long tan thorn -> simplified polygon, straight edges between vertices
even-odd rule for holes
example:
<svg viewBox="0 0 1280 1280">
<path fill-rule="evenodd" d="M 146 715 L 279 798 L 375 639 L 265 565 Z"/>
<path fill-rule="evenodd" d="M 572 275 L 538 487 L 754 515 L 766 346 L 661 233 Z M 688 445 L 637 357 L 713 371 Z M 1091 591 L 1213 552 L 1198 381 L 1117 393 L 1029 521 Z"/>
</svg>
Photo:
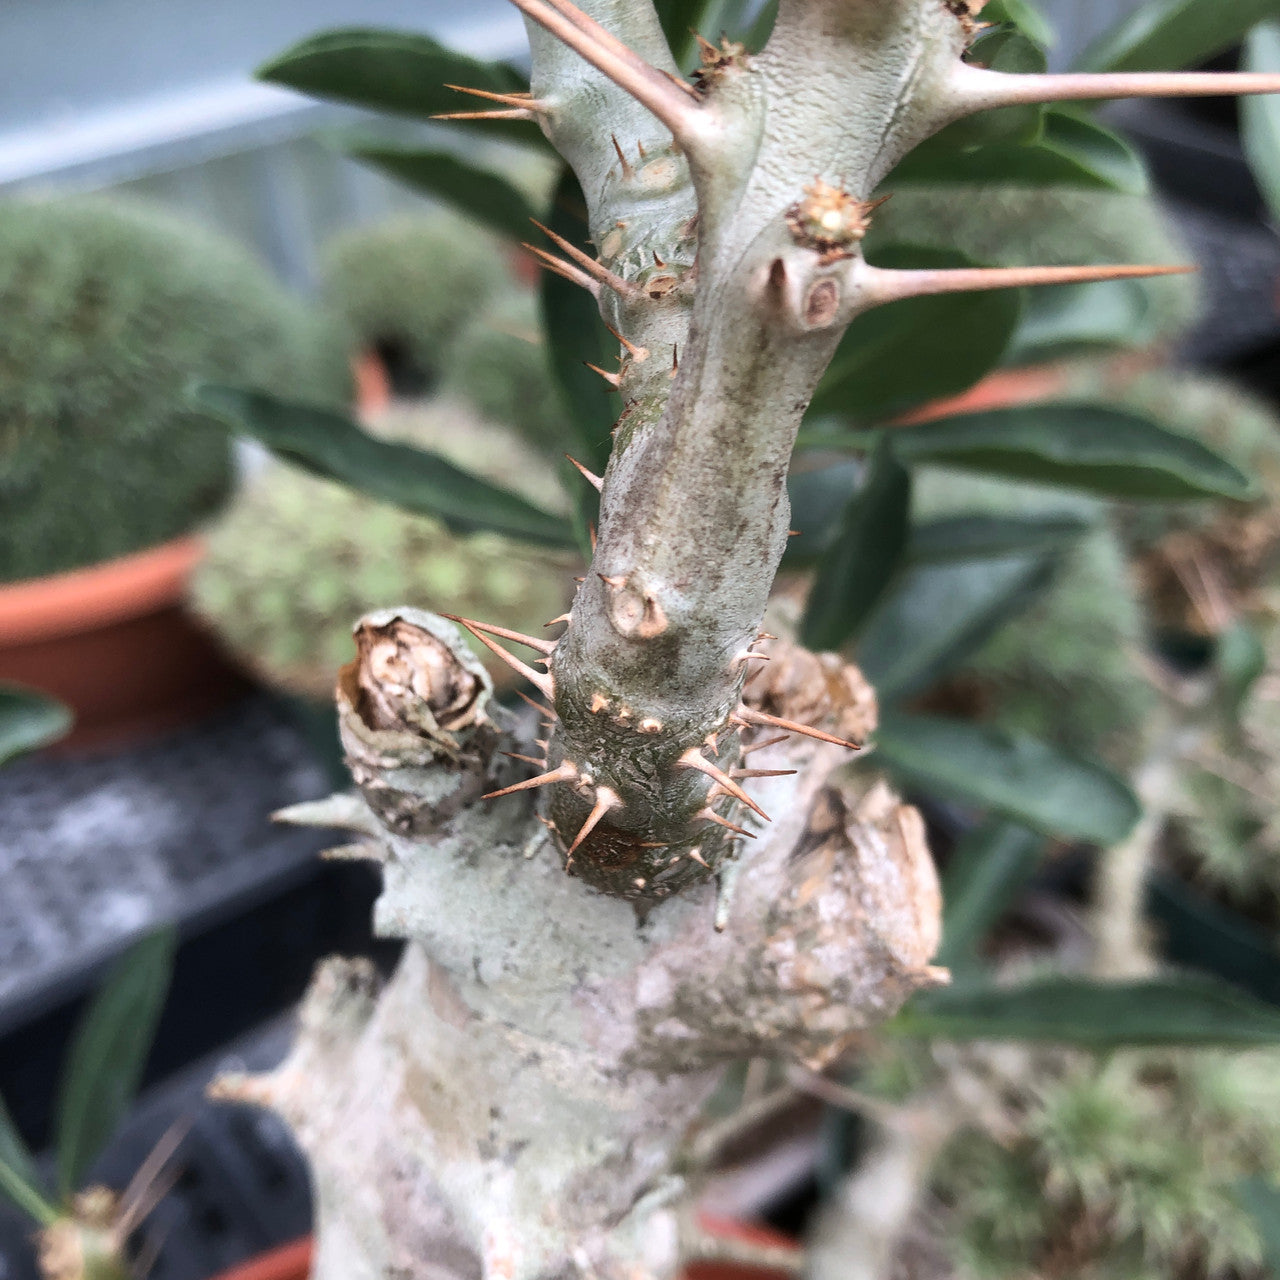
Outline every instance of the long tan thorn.
<svg viewBox="0 0 1280 1280">
<path fill-rule="evenodd" d="M 713 780 L 724 792 L 743 803 L 766 821 L 770 821 L 768 814 L 725 772 L 701 755 L 701 748 L 693 747 L 680 756 L 677 762 L 681 766 L 697 770 Z"/>
<path fill-rule="evenodd" d="M 744 757 L 754 752 L 787 742 L 789 734 L 782 734 L 777 736 L 742 748 L 740 755 Z"/>
<path fill-rule="evenodd" d="M 1128 72 L 1025 75 L 1001 73 L 959 62 L 954 69 L 952 87 L 970 112 L 1010 105 L 1076 100 L 1095 100 L 1149 97 L 1222 96 L 1256 95 L 1280 92 L 1280 75 L 1261 73 L 1203 72 Z"/>
<path fill-rule="evenodd" d="M 732 778 L 766 778 L 786 776 L 796 775 L 799 771 L 794 769 L 779 769 L 775 770 L 747 768 L 735 768 L 729 771 Z"/>
<path fill-rule="evenodd" d="M 543 624 L 544 628 L 556 625 L 560 623 L 568 623 L 571 619 L 571 614 L 566 612 L 554 618 Z"/>
<path fill-rule="evenodd" d="M 508 758 L 533 765 L 542 768 L 546 768 L 548 761 L 544 758 L 537 758 L 513 752 L 504 751 L 499 753 Z"/>
<path fill-rule="evenodd" d="M 616 338 L 627 352 L 629 356 L 637 361 L 642 361 L 648 357 L 649 353 L 647 349 L 633 343 L 606 321 L 605 326 L 612 336 Z"/>
<path fill-rule="evenodd" d="M 540 266 L 585 289 L 598 300 L 600 292 L 600 284 L 588 274 L 572 264 L 565 262 L 539 247 L 522 242 L 521 247 L 534 254 Z"/>
<path fill-rule="evenodd" d="M 764 725 L 778 728 L 857 751 L 862 749 L 861 744 L 853 743 L 809 726 L 765 713 L 749 707 L 739 706 L 737 713 L 738 719 L 750 725 Z"/>
<path fill-rule="evenodd" d="M 621 378 L 619 374 L 610 372 L 588 361 L 583 361 L 584 365 L 602 378 L 615 390 L 619 388 L 621 382 Z"/>
<path fill-rule="evenodd" d="M 605 29 L 566 0 L 511 0 L 518 9 L 547 30 L 648 109 L 679 138 L 688 133 L 691 121 L 698 109 L 699 98 L 692 86 L 668 76 L 646 62 Z"/>
<path fill-rule="evenodd" d="M 113 1228 L 122 1240 L 128 1238 L 151 1210 L 144 1208 L 151 1200 L 151 1194 L 158 1183 L 164 1170 L 191 1129 L 194 1118 L 185 1116 L 175 1121 L 163 1134 L 132 1178 L 120 1200 L 120 1213 Z"/>
<path fill-rule="evenodd" d="M 483 800 L 497 798 L 516 792 L 538 788 L 573 779 L 578 776 L 578 769 L 568 761 L 548 772 L 484 795 Z"/>
<path fill-rule="evenodd" d="M 755 834 L 746 829 L 731 822 L 715 813 L 708 807 L 697 812 L 693 817 L 704 819 L 715 823 L 739 835 L 753 839 L 757 838 Z"/>
<path fill-rule="evenodd" d="M 545 103 L 533 99 L 532 94 L 527 91 L 515 93 L 497 93 L 454 84 L 445 83 L 444 87 L 464 94 L 529 111 L 545 110 Z"/>
<path fill-rule="evenodd" d="M 545 656 L 552 654 L 556 647 L 555 643 L 541 638 L 532 637 L 511 629 L 496 625 L 458 618 L 448 615 L 442 615 L 471 628 L 476 628 L 491 635 L 516 642 L 531 648 Z"/>
<path fill-rule="evenodd" d="M 550 716 L 553 720 L 557 718 L 557 714 L 554 710 L 536 701 L 520 690 L 516 690 L 516 695 L 539 713 L 543 717 Z"/>
<path fill-rule="evenodd" d="M 1198 269 L 1193 266 L 1171 265 L 1115 265 L 1109 264 L 1078 266 L 942 269 L 936 270 L 886 270 L 862 264 L 858 271 L 861 299 L 877 305 L 916 296 L 1048 285 L 1079 283 L 1193 273 Z"/>
<path fill-rule="evenodd" d="M 582 825 L 572 843 L 566 851 L 567 865 L 571 862 L 574 853 L 586 838 L 611 809 L 618 807 L 621 803 L 620 797 L 607 786 L 597 787 L 595 804 Z"/>
<path fill-rule="evenodd" d="M 589 274 L 601 283 L 606 285 L 623 297 L 631 297 L 638 292 L 635 286 L 610 271 L 584 251 L 579 248 L 535 219 L 531 219 L 534 225 L 546 235 L 551 241 Z"/>
<path fill-rule="evenodd" d="M 603 479 L 591 471 L 571 456 L 565 453 L 566 458 L 598 492 L 602 492 L 603 486 Z M 563 616 L 567 618 L 568 614 Z"/>
<path fill-rule="evenodd" d="M 538 118 L 533 111 L 525 107 L 520 108 L 467 112 L 440 113 L 434 114 L 429 118 L 438 121 L 461 121 L 512 120 L 533 121 Z"/>
<path fill-rule="evenodd" d="M 478 624 L 473 624 L 469 621 L 453 615 L 442 615 L 463 626 L 478 640 L 509 666 L 530 681 L 549 699 L 554 699 L 554 681 L 549 674 L 539 673 L 508 652 L 477 628 Z"/>
</svg>

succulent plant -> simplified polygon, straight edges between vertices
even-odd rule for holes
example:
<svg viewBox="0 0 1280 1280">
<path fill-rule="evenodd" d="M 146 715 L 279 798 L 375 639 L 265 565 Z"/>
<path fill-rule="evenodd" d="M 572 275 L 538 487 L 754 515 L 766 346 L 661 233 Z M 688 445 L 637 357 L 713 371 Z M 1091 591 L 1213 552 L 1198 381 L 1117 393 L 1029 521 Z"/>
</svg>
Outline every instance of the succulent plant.
<svg viewBox="0 0 1280 1280">
<path fill-rule="evenodd" d="M 339 402 L 347 395 L 346 360 L 324 326 L 274 284 L 263 267 L 235 245 L 159 212 L 97 197 L 56 200 L 10 200 L 0 207 L 0 361 L 0 580 L 22 579 L 79 567 L 152 546 L 189 530 L 224 501 L 233 474 L 226 436 L 186 403 L 191 382 L 231 377 L 268 389 L 303 389 L 312 400 Z"/>
<path fill-rule="evenodd" d="M 1066 1052 L 1039 1055 L 1027 1079 L 1008 1088 L 996 1130 L 967 1128 L 950 1146 L 937 1166 L 934 1182 L 947 1251 L 962 1278 L 990 1280 L 1029 1274 L 1108 1280 L 1153 1280 L 1157 1277 L 1232 1277 L 1262 1274 L 1263 1250 L 1257 1226 L 1238 1199 L 1238 1183 L 1260 1170 L 1280 1169 L 1280 1063 L 1273 1051 L 1232 1056 L 1200 1053 L 1132 1052 L 1101 1061 Z"/>
</svg>

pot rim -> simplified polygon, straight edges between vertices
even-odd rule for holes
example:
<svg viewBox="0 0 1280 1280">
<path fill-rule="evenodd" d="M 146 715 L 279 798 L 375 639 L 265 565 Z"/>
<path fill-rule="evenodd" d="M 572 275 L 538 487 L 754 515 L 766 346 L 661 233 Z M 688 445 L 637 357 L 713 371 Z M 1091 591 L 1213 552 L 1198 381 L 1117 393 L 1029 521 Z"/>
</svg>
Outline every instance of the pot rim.
<svg viewBox="0 0 1280 1280">
<path fill-rule="evenodd" d="M 156 546 L 118 558 L 48 576 L 0 584 L 0 645 L 26 644 L 65 635 L 75 635 L 124 620 L 144 616 L 179 603 L 185 596 L 188 580 L 204 551 L 203 538 L 189 533 Z"/>
</svg>

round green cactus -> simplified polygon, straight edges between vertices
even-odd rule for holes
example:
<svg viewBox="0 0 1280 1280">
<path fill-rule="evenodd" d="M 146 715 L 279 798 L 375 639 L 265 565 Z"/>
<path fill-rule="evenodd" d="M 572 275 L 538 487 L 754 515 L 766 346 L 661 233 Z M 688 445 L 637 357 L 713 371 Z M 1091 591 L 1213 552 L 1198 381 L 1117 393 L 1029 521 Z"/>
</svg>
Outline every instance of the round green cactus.
<svg viewBox="0 0 1280 1280">
<path fill-rule="evenodd" d="M 1226 1277 L 1260 1274 L 1263 1246 L 1253 1221 L 1237 1199 L 1238 1182 L 1257 1171 L 1280 1169 L 1280 1065 L 1274 1052 L 1235 1054 L 1134 1052 L 1101 1061 L 1064 1051 L 1040 1054 L 1018 1082 L 1003 1090 L 998 1122 L 964 1130 L 944 1154 L 934 1174 L 943 1248 L 962 1278 L 990 1280 L 1036 1274 L 1087 1277 L 1091 1280 L 1146 1280 L 1173 1276 Z"/>
<path fill-rule="evenodd" d="M 0 203 L 0 343 L 0 580 L 15 580 L 63 571 L 143 549 L 186 532 L 222 504 L 233 477 L 227 434 L 188 406 L 186 392 L 194 381 L 229 381 L 339 403 L 347 394 L 346 358 L 323 324 L 280 290 L 264 268 L 238 247 L 158 212 L 98 198 Z"/>
<path fill-rule="evenodd" d="M 324 302 L 344 321 L 351 344 L 377 352 L 402 393 L 420 395 L 435 391 L 452 363 L 452 349 L 459 334 L 506 287 L 511 277 L 501 244 L 493 237 L 456 215 L 436 212 L 426 216 L 405 216 L 371 227 L 354 229 L 335 238 L 327 247 L 322 268 Z"/>
<path fill-rule="evenodd" d="M 410 514 L 278 462 L 270 462 L 210 531 L 208 553 L 193 583 L 195 607 L 245 663 L 276 686 L 303 696 L 329 700 L 338 668 L 353 656 L 351 628 L 362 614 L 394 603 L 444 609 L 534 633 L 567 606 L 573 569 L 568 561 L 493 535 L 451 536 L 435 521 Z M 559 489 L 553 472 L 521 442 L 479 420 L 456 401 L 393 415 L 383 429 L 436 449 L 448 438 L 455 461 L 475 466 L 482 457 L 491 460 L 484 470 L 544 502 Z M 510 673 L 477 644 L 477 651 L 504 684 Z"/>
</svg>

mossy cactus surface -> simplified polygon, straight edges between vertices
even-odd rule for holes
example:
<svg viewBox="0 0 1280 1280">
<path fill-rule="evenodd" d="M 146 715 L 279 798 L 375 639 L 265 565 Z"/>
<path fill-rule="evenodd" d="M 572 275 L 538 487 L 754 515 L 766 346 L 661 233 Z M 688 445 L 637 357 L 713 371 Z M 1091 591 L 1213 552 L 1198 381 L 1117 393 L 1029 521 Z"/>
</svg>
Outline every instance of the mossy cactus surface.
<svg viewBox="0 0 1280 1280">
<path fill-rule="evenodd" d="M 1255 1223 L 1238 1200 L 1238 1185 L 1245 1177 L 1280 1170 L 1280 1062 L 1273 1051 L 1242 1054 L 1132 1052 L 1101 1060 L 1065 1052 L 1038 1055 L 1035 1065 L 1005 1089 L 1001 1107 L 978 1128 L 966 1128 L 942 1156 L 934 1180 L 946 1250 L 961 1280 L 999 1280 L 1033 1274 L 1082 1280 L 1165 1280 L 1169 1277 L 1226 1278 L 1264 1275 L 1262 1243 Z"/>
<path fill-rule="evenodd" d="M 187 389 L 197 381 L 232 381 L 337 404 L 347 396 L 348 376 L 340 346 L 317 318 L 281 291 L 263 266 L 235 245 L 154 210 L 98 198 L 0 203 L 0 509 L 0 581 L 24 579 L 92 564 L 164 542 L 191 529 L 225 500 L 233 474 L 227 433 L 187 406 Z"/>
<path fill-rule="evenodd" d="M 195 607 L 249 667 L 281 689 L 309 698 L 331 699 L 337 669 L 353 656 L 352 627 L 360 616 L 390 601 L 414 606 L 480 611 L 502 625 L 535 632 L 566 607 L 572 588 L 570 561 L 491 535 L 453 536 L 432 520 L 410 514 L 289 466 L 272 461 L 259 473 L 210 532 L 208 554 L 194 582 Z M 448 402 L 391 415 L 383 430 L 444 451 L 480 470 L 479 464 L 543 499 L 557 490 L 553 472 L 517 440 L 478 419 L 458 402 Z M 476 644 L 497 679 L 509 684 L 509 671 Z"/>
</svg>

